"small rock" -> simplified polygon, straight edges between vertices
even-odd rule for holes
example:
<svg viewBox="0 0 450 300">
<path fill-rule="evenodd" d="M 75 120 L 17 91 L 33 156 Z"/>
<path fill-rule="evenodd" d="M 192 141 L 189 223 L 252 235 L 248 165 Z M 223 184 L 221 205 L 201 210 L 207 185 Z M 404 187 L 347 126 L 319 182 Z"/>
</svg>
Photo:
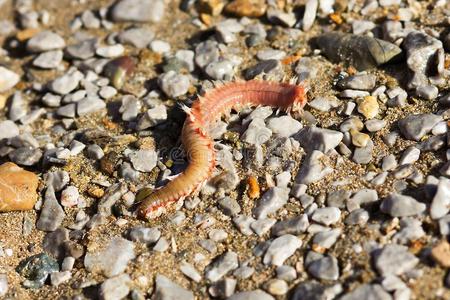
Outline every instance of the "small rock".
<svg viewBox="0 0 450 300">
<path fill-rule="evenodd" d="M 433 198 L 430 208 L 430 215 L 432 219 L 438 219 L 446 215 L 450 210 L 450 180 L 444 177 L 440 177 L 437 185 L 437 189 L 436 193 Z"/>
<path fill-rule="evenodd" d="M 392 296 L 383 289 L 381 285 L 377 284 L 363 284 L 351 292 L 345 295 L 340 299 L 343 300 L 349 300 L 370 299 L 391 300 Z"/>
<path fill-rule="evenodd" d="M 53 50 L 55 51 L 50 51 L 42 53 L 36 57 L 33 61 L 33 66 L 35 66 L 44 69 L 53 69 L 58 68 L 58 67 L 62 61 L 63 57 L 63 52 L 60 50 Z"/>
<path fill-rule="evenodd" d="M 159 239 L 161 235 L 160 229 L 156 228 L 138 227 L 134 227 L 129 230 L 128 235 L 129 239 L 136 242 L 146 243 L 151 244 L 156 243 Z"/>
<path fill-rule="evenodd" d="M 308 265 L 307 269 L 310 274 L 315 277 L 319 279 L 326 280 L 337 280 L 339 277 L 339 269 L 338 262 L 336 258 L 332 256 L 325 256 L 325 257 L 315 260 Z"/>
<path fill-rule="evenodd" d="M 314 150 L 305 158 L 305 160 L 301 166 L 299 171 L 295 180 L 296 183 L 307 184 L 315 182 L 320 180 L 329 174 L 333 172 L 332 168 L 325 165 L 326 164 L 322 161 L 325 156 L 322 152 Z"/>
<path fill-rule="evenodd" d="M 402 134 L 408 139 L 412 140 L 419 141 L 427 134 L 431 131 L 434 126 L 442 120 L 441 116 L 436 115 L 432 114 L 418 114 L 416 115 L 411 115 L 399 121 L 398 125 Z"/>
<path fill-rule="evenodd" d="M 120 275 L 110 278 L 106 280 L 101 284 L 99 293 L 100 295 L 100 299 L 105 300 L 110 300 L 123 299 L 129 294 L 132 281 L 128 274 L 120 274 Z"/>
<path fill-rule="evenodd" d="M 363 74 L 358 74 L 351 76 L 349 76 L 339 80 L 337 83 L 337 87 L 343 90 L 348 89 L 361 90 L 366 91 L 370 91 L 374 89 L 376 84 L 376 79 L 377 79 L 376 75 L 370 74 L 365 74 L 361 73 Z"/>
<path fill-rule="evenodd" d="M 274 300 L 275 298 L 261 290 L 252 290 L 254 291 L 250 291 L 240 292 L 235 294 L 228 298 L 228 300 Z"/>
<path fill-rule="evenodd" d="M 419 259 L 409 252 L 407 247 L 399 245 L 393 244 L 389 244 L 385 246 L 375 258 L 375 266 L 378 271 L 382 276 L 393 275 L 400 275 L 406 272 L 412 270 L 416 266 L 419 261 Z"/>
<path fill-rule="evenodd" d="M 123 45 L 119 44 L 114 44 L 116 45 L 98 47 L 96 50 L 96 54 L 99 56 L 107 58 L 112 58 L 121 56 L 124 53 L 125 49 Z"/>
<path fill-rule="evenodd" d="M 0 66 L 0 93 L 6 92 L 8 90 L 12 88 L 19 82 L 20 78 L 20 76 L 14 72 L 2 66 Z"/>
<path fill-rule="evenodd" d="M 279 279 L 272 279 L 265 283 L 265 289 L 271 294 L 277 296 L 285 295 L 288 291 L 288 285 L 286 282 L 286 281 Z"/>
<path fill-rule="evenodd" d="M 118 35 L 118 37 L 119 41 L 123 44 L 128 44 L 132 45 L 137 48 L 143 48 L 147 47 L 154 38 L 155 37 L 155 33 L 151 30 L 148 28 L 142 27 L 144 28 L 134 28 L 136 27 L 125 30 Z"/>
<path fill-rule="evenodd" d="M 263 261 L 264 265 L 270 265 L 281 266 L 287 258 L 289 258 L 297 249 L 301 247 L 302 243 L 300 239 L 295 236 L 287 234 L 274 239 L 271 243 L 264 256 Z"/>
<path fill-rule="evenodd" d="M 369 139 L 365 147 L 356 148 L 354 151 L 352 159 L 355 163 L 362 164 L 368 164 L 372 159 L 372 155 L 374 146 L 373 141 Z"/>
<path fill-rule="evenodd" d="M 230 297 L 234 292 L 236 288 L 237 280 L 232 278 L 225 278 L 221 280 L 214 283 L 208 290 L 211 296 L 216 297 L 223 299 Z"/>
<path fill-rule="evenodd" d="M 266 10 L 267 6 L 265 1 L 257 0 L 233 0 L 225 6 L 225 12 L 234 15 L 238 17 L 244 17 L 257 18 L 263 16 Z"/>
<path fill-rule="evenodd" d="M 157 162 L 158 160 L 157 153 L 153 150 L 139 150 L 132 152 L 129 156 L 130 160 L 132 163 L 134 168 L 139 171 L 144 172 L 148 172 L 152 171 L 154 167 L 156 167 Z"/>
<path fill-rule="evenodd" d="M 27 43 L 26 46 L 27 51 L 34 53 L 38 53 L 53 50 L 61 49 L 65 47 L 65 42 L 63 38 L 59 35 L 53 32 L 49 31 L 43 31 L 30 38 Z"/>
<path fill-rule="evenodd" d="M 194 267 L 190 264 L 186 262 L 182 262 L 181 266 L 180 267 L 181 272 L 186 276 L 196 282 L 200 282 L 202 278 L 202 277 Z"/>
<path fill-rule="evenodd" d="M 112 7 L 111 12 L 111 17 L 113 21 L 118 22 L 159 22 L 163 19 L 164 15 L 165 5 L 163 0 L 120 0 Z"/>
<path fill-rule="evenodd" d="M 287 234 L 298 235 L 306 231 L 309 226 L 309 223 L 308 218 L 306 214 L 302 214 L 302 215 L 281 221 L 277 222 L 272 228 L 272 234 L 275 236 L 279 236 Z"/>
<path fill-rule="evenodd" d="M 72 207 L 77 205 L 78 203 L 79 195 L 80 197 L 78 190 L 75 186 L 68 186 L 67 188 L 62 191 L 60 201 L 62 206 L 67 207 Z"/>
<path fill-rule="evenodd" d="M 80 71 L 76 70 L 72 70 L 67 73 L 57 78 L 49 83 L 49 89 L 54 92 L 61 95 L 65 95 L 69 93 L 75 89 L 78 85 L 80 81 L 84 77 L 82 73 Z"/>
<path fill-rule="evenodd" d="M 65 216 L 64 210 L 58 202 L 56 198 L 54 187 L 50 185 L 46 189 L 44 203 L 42 207 L 41 213 L 37 222 L 36 228 L 43 231 L 55 231 L 61 224 Z"/>
<path fill-rule="evenodd" d="M 182 74 L 178 74 L 174 71 L 170 71 L 160 75 L 158 79 L 159 86 L 168 97 L 176 98 L 183 95 L 187 93 L 188 89 L 190 86 L 190 81 L 188 76 Z"/>
<path fill-rule="evenodd" d="M 304 16 L 303 15 L 302 25 L 303 31 L 308 31 L 312 26 L 315 20 L 319 2 L 318 0 L 309 0 L 306 2 Z"/>
<path fill-rule="evenodd" d="M 450 244 L 445 240 L 441 240 L 437 245 L 433 247 L 431 251 L 431 255 L 436 262 L 440 265 L 445 268 L 449 268 L 450 266 Z"/>
<path fill-rule="evenodd" d="M 6 274 L 0 274 L 0 297 L 4 297 L 7 293 L 8 291 L 8 279 Z"/>
<path fill-rule="evenodd" d="M 50 277 L 52 286 L 57 286 L 71 279 L 72 275 L 70 271 L 63 271 L 61 272 L 54 272 L 50 274 Z"/>
<path fill-rule="evenodd" d="M 337 228 L 336 228 L 329 231 L 326 231 L 320 232 L 316 234 L 315 235 L 313 239 L 313 245 L 316 245 L 324 249 L 328 249 L 332 247 L 334 245 L 341 234 L 341 229 Z"/>
<path fill-rule="evenodd" d="M 409 196 L 402 195 L 393 193 L 383 200 L 380 207 L 381 211 L 385 212 L 393 217 L 399 217 L 412 216 L 417 215 L 421 213 L 426 210 L 426 205 L 420 202 Z"/>
<path fill-rule="evenodd" d="M 343 135 L 342 133 L 337 131 L 308 126 L 299 132 L 298 138 L 296 137 L 306 152 L 310 152 L 316 150 L 326 153 L 330 150 L 333 149 L 342 141 Z"/>
<path fill-rule="evenodd" d="M 88 114 L 93 113 L 106 108 L 106 103 L 101 99 L 97 97 L 86 97 L 78 102 L 77 105 L 77 113 L 79 116 L 83 116 Z"/>
<path fill-rule="evenodd" d="M 69 57 L 77 59 L 85 60 L 94 56 L 98 41 L 96 38 L 90 38 L 92 39 L 87 39 L 83 40 L 78 43 L 68 46 L 65 50 L 65 52 Z"/>
<path fill-rule="evenodd" d="M 339 221 L 341 214 L 341 210 L 340 212 L 339 208 L 333 207 L 325 207 L 323 208 L 319 208 L 315 210 L 311 218 L 316 222 L 320 223 L 324 225 L 328 226 L 335 223 Z"/>
<path fill-rule="evenodd" d="M 289 196 L 289 189 L 287 188 L 275 187 L 268 190 L 258 201 L 256 206 L 253 210 L 253 213 L 257 219 L 266 218 L 268 214 L 271 214 L 275 212 L 287 203 Z"/>
<path fill-rule="evenodd" d="M 270 118 L 267 123 L 267 127 L 272 131 L 272 133 L 280 137 L 286 137 L 286 138 L 291 136 L 298 132 L 302 127 L 302 124 L 298 121 L 294 119 L 290 116 L 282 116 L 280 117 Z"/>
<path fill-rule="evenodd" d="M 216 259 L 206 268 L 205 275 L 206 279 L 214 282 L 219 280 L 229 272 L 235 269 L 239 266 L 238 261 L 238 257 L 236 253 L 231 251 L 227 251 Z"/>
<path fill-rule="evenodd" d="M 21 261 L 15 270 L 21 275 L 27 279 L 22 283 L 26 288 L 31 288 L 35 289 L 40 288 L 44 285 L 46 280 L 51 273 L 59 271 L 59 266 L 57 261 L 44 253 L 40 253 L 27 258 Z"/>
<path fill-rule="evenodd" d="M 167 120 L 167 108 L 164 104 L 160 104 L 146 111 L 139 120 L 137 126 L 136 130 L 143 130 L 157 125 L 162 123 Z"/>
<path fill-rule="evenodd" d="M 366 96 L 358 105 L 358 112 L 359 112 L 367 118 L 365 119 L 372 119 L 378 114 L 379 110 L 379 105 L 375 96 Z"/>
</svg>

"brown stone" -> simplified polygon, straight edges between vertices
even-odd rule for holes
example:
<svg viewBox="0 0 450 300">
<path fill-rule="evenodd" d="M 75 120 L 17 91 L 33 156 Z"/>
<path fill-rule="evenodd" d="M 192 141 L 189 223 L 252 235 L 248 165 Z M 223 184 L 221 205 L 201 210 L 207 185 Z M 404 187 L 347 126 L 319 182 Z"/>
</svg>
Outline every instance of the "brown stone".
<svg viewBox="0 0 450 300">
<path fill-rule="evenodd" d="M 263 16 L 266 12 L 267 6 L 264 0 L 235 0 L 227 4 L 225 8 L 225 12 L 239 17 L 255 17 L 255 18 Z"/>
<path fill-rule="evenodd" d="M 201 0 L 197 2 L 197 8 L 200 13 L 208 14 L 213 16 L 217 16 L 220 15 L 225 4 L 223 0 Z"/>
<path fill-rule="evenodd" d="M 450 267 L 450 244 L 445 240 L 440 241 L 437 245 L 432 248 L 431 254 L 434 260 L 440 265 L 447 268 Z"/>
<path fill-rule="evenodd" d="M 13 163 L 9 162 L 0 165 L 0 212 L 27 210 L 32 209 L 37 200 L 38 196 L 36 191 L 38 186 L 38 177 L 33 173 L 25 170 Z"/>
</svg>

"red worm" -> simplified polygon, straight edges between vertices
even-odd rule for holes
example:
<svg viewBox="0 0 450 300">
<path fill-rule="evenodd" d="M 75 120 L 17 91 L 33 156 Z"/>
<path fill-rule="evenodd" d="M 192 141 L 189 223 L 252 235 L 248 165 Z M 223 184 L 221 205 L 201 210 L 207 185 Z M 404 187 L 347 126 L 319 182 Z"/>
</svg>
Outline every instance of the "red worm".
<svg viewBox="0 0 450 300">
<path fill-rule="evenodd" d="M 305 89 L 301 86 L 292 84 L 267 82 L 252 80 L 254 81 L 228 83 L 209 91 L 203 96 L 199 96 L 190 109 L 184 106 L 187 116 L 182 131 L 182 142 L 189 159 L 189 164 L 186 170 L 162 188 L 156 190 L 142 201 L 138 208 L 138 214 L 145 218 L 153 218 L 162 214 L 169 205 L 176 203 L 180 204 L 185 197 L 200 189 L 204 182 L 209 179 L 215 166 L 215 153 L 212 140 L 207 133 L 207 129 L 224 115 L 229 113 L 232 109 L 237 110 L 247 106 L 268 106 L 277 107 L 288 112 L 301 110 L 306 103 Z"/>
</svg>

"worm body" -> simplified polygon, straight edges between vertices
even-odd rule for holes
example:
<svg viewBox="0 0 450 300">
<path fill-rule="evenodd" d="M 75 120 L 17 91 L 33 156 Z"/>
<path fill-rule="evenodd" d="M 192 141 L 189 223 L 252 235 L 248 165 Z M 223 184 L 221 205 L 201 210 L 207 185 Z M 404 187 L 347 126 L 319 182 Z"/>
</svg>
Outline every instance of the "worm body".
<svg viewBox="0 0 450 300">
<path fill-rule="evenodd" d="M 301 110 L 306 103 L 305 91 L 302 86 L 284 83 L 275 83 L 252 80 L 254 81 L 229 83 L 208 91 L 204 96 L 199 96 L 190 109 L 185 107 L 187 117 L 182 130 L 182 142 L 189 159 L 189 164 L 186 170 L 162 188 L 156 190 L 142 201 L 138 208 L 138 214 L 145 218 L 153 218 L 162 214 L 168 206 L 181 203 L 184 198 L 199 189 L 205 181 L 209 179 L 215 166 L 215 153 L 212 140 L 207 133 L 207 129 L 224 115 L 229 113 L 232 109 L 236 110 L 250 106 L 268 106 L 277 107 L 286 111 Z"/>
</svg>

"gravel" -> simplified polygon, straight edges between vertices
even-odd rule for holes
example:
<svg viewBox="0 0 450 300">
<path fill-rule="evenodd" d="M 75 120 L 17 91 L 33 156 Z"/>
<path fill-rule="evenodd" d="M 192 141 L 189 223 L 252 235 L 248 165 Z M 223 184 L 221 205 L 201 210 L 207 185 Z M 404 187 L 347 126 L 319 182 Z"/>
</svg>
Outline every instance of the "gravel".
<svg viewBox="0 0 450 300">
<path fill-rule="evenodd" d="M 55 32 L 49 31 L 42 31 L 31 38 L 27 41 L 26 46 L 27 51 L 34 53 L 39 53 L 52 50 L 61 49 L 65 47 L 65 42 L 63 38 Z"/>
<path fill-rule="evenodd" d="M 377 270 L 382 276 L 393 275 L 400 275 L 404 273 L 413 269 L 418 263 L 419 259 L 409 252 L 407 247 L 399 245 L 391 244 L 385 246 L 375 257 L 375 266 Z"/>
<path fill-rule="evenodd" d="M 159 0 L 121 0 L 116 3 L 112 8 L 111 13 L 111 17 L 113 21 L 118 22 L 159 22 L 163 19 L 165 10 L 165 6 L 163 1 Z"/>
<path fill-rule="evenodd" d="M 421 213 L 426 210 L 426 205 L 417 201 L 412 197 L 393 193 L 388 196 L 388 197 L 383 200 L 380 207 L 381 211 L 385 212 L 393 217 L 400 217 L 411 216 L 416 215 Z"/>
<path fill-rule="evenodd" d="M 167 299 L 180 299 L 193 300 L 194 296 L 192 292 L 175 283 L 165 276 L 159 274 L 156 275 L 155 284 L 154 299 L 160 300 Z"/>
<path fill-rule="evenodd" d="M 271 243 L 264 255 L 263 262 L 264 264 L 269 265 L 279 266 L 283 265 L 284 261 L 290 257 L 297 249 L 301 247 L 302 241 L 296 237 L 289 234 L 287 234 L 274 239 Z"/>
</svg>

